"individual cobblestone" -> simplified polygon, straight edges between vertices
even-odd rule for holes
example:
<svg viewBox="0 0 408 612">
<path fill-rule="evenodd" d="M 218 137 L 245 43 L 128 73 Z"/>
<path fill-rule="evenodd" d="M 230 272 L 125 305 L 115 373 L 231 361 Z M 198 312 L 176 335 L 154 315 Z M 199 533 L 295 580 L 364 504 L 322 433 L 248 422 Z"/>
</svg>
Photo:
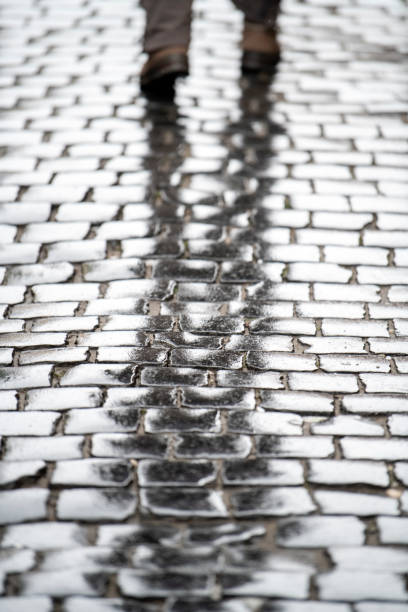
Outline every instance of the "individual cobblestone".
<svg viewBox="0 0 408 612">
<path fill-rule="evenodd" d="M 40 596 L 16 596 L 8 597 L 4 596 L 2 599 L 2 604 L 5 610 L 12 612 L 25 612 L 23 611 L 30 608 L 36 610 L 39 612 L 52 612 L 52 601 L 50 597 L 38 595 Z"/>
<path fill-rule="evenodd" d="M 319 586 L 325 597 L 335 599 L 341 597 L 349 601 L 354 601 L 359 600 L 368 596 L 373 596 L 377 599 L 385 598 L 398 600 L 404 598 L 404 592 L 403 585 L 399 577 L 390 573 L 377 573 L 376 578 L 376 584 L 374 588 L 370 587 L 370 580 L 371 574 L 368 572 L 355 572 L 353 577 L 349 572 L 338 570 L 324 576 L 319 576 Z M 344 580 L 347 580 L 347 587 L 345 590 L 342 586 Z"/>
<path fill-rule="evenodd" d="M 23 437 L 19 436 L 12 436 L 8 441 L 7 447 L 4 453 L 4 458 L 8 461 L 42 460 L 53 461 L 60 459 L 72 459 L 82 457 L 82 446 L 84 441 L 82 437 L 78 436 L 48 437 L 37 436 L 33 437 L 27 436 Z"/>
<path fill-rule="evenodd" d="M 0 482 L 2 486 L 11 484 L 28 477 L 34 477 L 38 476 L 40 472 L 45 471 L 46 467 L 46 462 L 39 460 L 35 461 L 14 461 L 4 462 L 0 467 Z"/>
<path fill-rule="evenodd" d="M 92 486 L 125 486 L 130 483 L 132 476 L 129 463 L 125 461 L 100 460 L 89 459 L 76 462 L 74 461 L 61 461 L 57 462 L 51 480 L 52 484 L 59 485 Z"/>
<path fill-rule="evenodd" d="M 90 596 L 101 595 L 105 589 L 107 581 L 107 575 L 99 573 L 85 572 L 74 570 L 66 570 L 63 572 L 56 571 L 38 572 L 28 572 L 22 579 L 22 594 L 25 595 L 50 595 L 56 597 L 63 597 L 68 595 L 77 594 Z"/>
<path fill-rule="evenodd" d="M 216 491 L 210 491 L 206 489 L 182 488 L 162 488 L 155 489 L 145 489 L 141 490 L 141 505 L 145 512 L 154 515 L 160 516 L 187 517 L 192 516 L 206 518 L 219 518 L 227 516 L 227 510 L 220 492 Z"/>
<path fill-rule="evenodd" d="M 177 81 L 175 102 L 145 99 L 138 89 L 144 16 L 138 0 L 65 2 L 0 0 L 1 41 L 0 83 L 0 611 L 9 612 L 393 612 L 407 610 L 408 480 L 407 444 L 408 426 L 408 223 L 407 218 L 406 9 L 402 0 L 368 3 L 364 0 L 284 0 L 278 22 L 283 57 L 274 77 L 240 75 L 241 14 L 225 0 L 195 0 L 190 76 Z"/>
<path fill-rule="evenodd" d="M 47 509 L 46 505 L 49 494 L 47 490 L 39 488 L 30 488 L 26 489 L 5 491 L 0 492 L 1 509 L 0 516 L 0 524 L 2 525 L 40 519 L 45 519 L 47 514 Z"/>
<path fill-rule="evenodd" d="M 57 509 L 57 517 L 62 520 L 79 520 L 90 521 L 111 520 L 115 521 L 122 520 L 133 514 L 135 512 L 137 501 L 135 494 L 127 490 L 107 489 L 96 490 L 90 489 L 68 489 L 61 492 L 58 500 Z"/>
<path fill-rule="evenodd" d="M 364 541 L 364 525 L 360 520 L 355 517 L 349 516 L 340 517 L 336 516 L 331 517 L 327 516 L 312 516 L 308 517 L 301 517 L 290 519 L 279 519 L 278 524 L 277 541 L 281 546 L 293 548 L 318 548 L 330 546 L 340 545 L 345 547 L 361 545 Z"/>
</svg>

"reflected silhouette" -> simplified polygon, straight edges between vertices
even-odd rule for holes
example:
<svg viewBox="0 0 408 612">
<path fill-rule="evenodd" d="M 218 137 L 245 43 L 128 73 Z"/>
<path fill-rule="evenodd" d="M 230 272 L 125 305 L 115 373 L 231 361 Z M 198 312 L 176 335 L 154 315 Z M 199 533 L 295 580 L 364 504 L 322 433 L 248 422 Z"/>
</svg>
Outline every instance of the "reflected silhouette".
<svg viewBox="0 0 408 612">
<path fill-rule="evenodd" d="M 183 258 L 189 259 L 201 257 L 222 261 L 235 259 L 245 264 L 246 271 L 242 279 L 237 278 L 235 282 L 258 281 L 264 278 L 256 259 L 262 251 L 262 233 L 268 221 L 271 189 L 275 176 L 273 138 L 285 131 L 273 120 L 273 74 L 240 78 L 240 98 L 230 100 L 231 108 L 226 115 L 224 104 L 218 121 L 213 118 L 219 92 L 205 88 L 197 103 L 197 87 L 193 87 L 190 97 L 188 79 L 182 86 L 182 92 L 172 100 L 148 99 L 146 106 L 146 118 L 150 153 L 145 159 L 145 167 L 150 173 L 150 190 L 158 224 L 160 241 L 188 241 L 188 250 L 184 249 Z M 206 119 L 206 103 L 211 100 L 211 111 Z M 180 257 L 181 253 L 171 250 L 169 257 Z M 245 245 L 254 249 L 249 256 Z M 163 255 L 167 249 L 163 246 L 160 250 Z"/>
</svg>

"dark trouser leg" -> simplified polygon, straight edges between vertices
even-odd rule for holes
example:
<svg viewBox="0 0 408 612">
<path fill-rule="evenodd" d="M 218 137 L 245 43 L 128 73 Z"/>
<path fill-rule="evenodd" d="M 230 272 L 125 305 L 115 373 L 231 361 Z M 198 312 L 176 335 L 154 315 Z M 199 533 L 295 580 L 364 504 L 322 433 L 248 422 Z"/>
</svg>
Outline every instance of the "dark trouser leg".
<svg viewBox="0 0 408 612">
<path fill-rule="evenodd" d="M 274 73 L 277 64 L 280 58 L 280 50 L 278 41 L 276 35 L 276 21 L 279 10 L 279 0 L 233 0 L 236 7 L 244 12 L 245 20 L 241 45 L 243 52 L 241 64 L 243 72 L 257 73 L 262 72 Z"/>
<path fill-rule="evenodd" d="M 188 48 L 190 40 L 191 8 L 192 0 L 141 0 L 141 4 L 146 12 L 146 22 L 144 42 L 144 51 L 150 53 L 168 47 L 183 47 Z"/>
<path fill-rule="evenodd" d="M 233 0 L 233 2 L 237 8 L 243 11 L 246 20 L 250 22 L 261 24 L 269 28 L 274 28 L 279 9 L 280 0 Z"/>
</svg>

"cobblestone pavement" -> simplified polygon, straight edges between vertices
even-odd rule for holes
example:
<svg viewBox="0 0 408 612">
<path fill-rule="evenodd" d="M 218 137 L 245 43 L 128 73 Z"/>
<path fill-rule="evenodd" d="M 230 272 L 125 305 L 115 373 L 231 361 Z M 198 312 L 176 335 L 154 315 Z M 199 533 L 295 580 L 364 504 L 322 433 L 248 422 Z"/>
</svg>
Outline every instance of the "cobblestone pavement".
<svg viewBox="0 0 408 612">
<path fill-rule="evenodd" d="M 191 77 L 179 83 L 175 105 L 145 101 L 138 90 L 143 13 L 134 0 L 0 0 L 2 22 L 0 174 L 0 331 L 0 422 L 2 461 L 0 469 L 0 611 L 11 612 L 407 612 L 408 536 L 408 453 L 408 219 L 406 90 L 406 5 L 398 0 L 286 0 L 280 22 L 284 58 L 274 82 L 239 78 L 241 16 L 224 0 L 196 1 Z"/>
</svg>

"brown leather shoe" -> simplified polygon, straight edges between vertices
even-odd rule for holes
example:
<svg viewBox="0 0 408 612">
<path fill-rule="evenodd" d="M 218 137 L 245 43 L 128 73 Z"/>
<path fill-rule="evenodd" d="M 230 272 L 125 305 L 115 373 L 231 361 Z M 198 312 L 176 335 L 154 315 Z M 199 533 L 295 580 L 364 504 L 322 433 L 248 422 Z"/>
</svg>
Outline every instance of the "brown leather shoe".
<svg viewBox="0 0 408 612">
<path fill-rule="evenodd" d="M 188 65 L 187 50 L 183 47 L 169 47 L 152 53 L 142 69 L 140 79 L 141 88 L 143 92 L 162 97 L 168 97 L 174 93 L 174 84 L 176 79 L 180 76 L 188 76 Z"/>
<path fill-rule="evenodd" d="M 241 63 L 242 71 L 251 73 L 266 72 L 271 73 L 275 71 L 276 66 L 280 59 L 280 48 L 277 39 L 275 29 L 266 27 L 262 24 L 245 21 L 242 44 L 243 53 Z"/>
</svg>

